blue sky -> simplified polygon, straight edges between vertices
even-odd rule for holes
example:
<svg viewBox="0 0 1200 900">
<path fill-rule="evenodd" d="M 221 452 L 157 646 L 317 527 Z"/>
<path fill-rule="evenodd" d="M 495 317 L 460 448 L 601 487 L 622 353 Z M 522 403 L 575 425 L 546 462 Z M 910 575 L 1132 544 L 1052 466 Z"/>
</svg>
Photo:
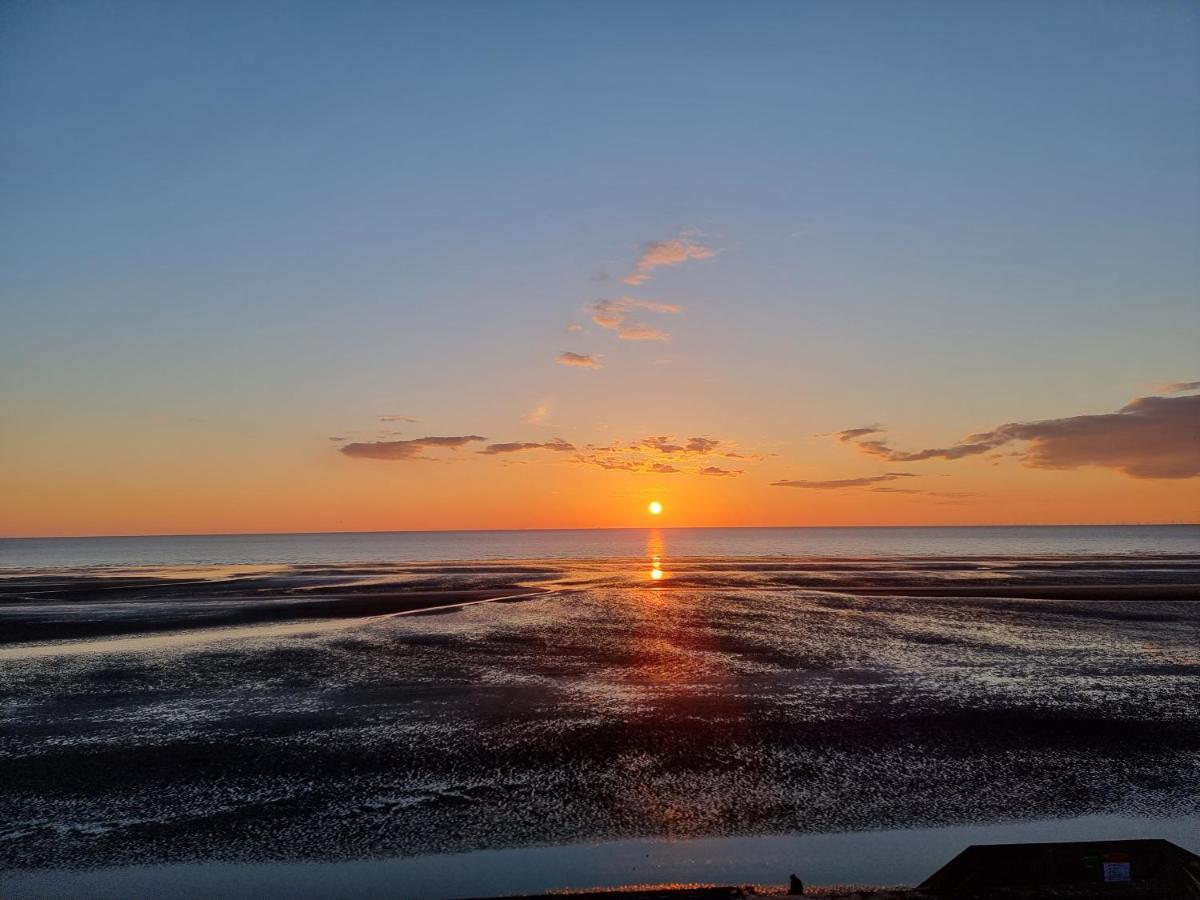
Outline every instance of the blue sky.
<svg viewBox="0 0 1200 900">
<path fill-rule="evenodd" d="M 63 442 L 102 436 L 106 454 L 144 449 L 154 416 L 207 423 L 215 446 L 287 447 L 357 429 L 386 413 L 411 413 L 434 432 L 522 437 L 521 412 L 551 396 L 563 431 L 729 433 L 806 466 L 802 445 L 813 433 L 887 419 L 914 441 L 947 441 L 1000 422 L 1108 411 L 1164 382 L 1196 378 L 1200 272 L 1200 9 L 1189 3 L 310 3 L 14 3 L 0 12 L 2 393 L 16 473 Z M 696 233 L 717 254 L 658 276 L 637 295 L 687 308 L 670 322 L 671 342 L 653 348 L 563 332 L 595 299 L 614 296 L 645 242 Z M 562 349 L 603 354 L 603 370 L 581 373 L 553 365 Z M 163 454 L 189 453 L 197 440 L 176 434 L 157 445 Z"/>
</svg>

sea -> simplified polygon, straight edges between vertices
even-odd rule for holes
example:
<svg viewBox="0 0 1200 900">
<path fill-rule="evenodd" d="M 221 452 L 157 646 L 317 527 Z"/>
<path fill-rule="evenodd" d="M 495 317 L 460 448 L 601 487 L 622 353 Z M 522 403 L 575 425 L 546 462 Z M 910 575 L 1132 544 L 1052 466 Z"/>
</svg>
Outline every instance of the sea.
<svg viewBox="0 0 1200 900">
<path fill-rule="evenodd" d="M 0 539 L 0 897 L 323 898 L 333 896 L 479 897 L 650 883 L 782 884 L 794 872 L 807 883 L 917 884 L 971 843 L 1160 838 L 1200 852 L 1200 526 L 813 528 L 669 528 Z"/>
<path fill-rule="evenodd" d="M 278 534 L 194 535 L 0 539 L 0 567 L 39 568 L 89 566 L 286 565 L 508 559 L 626 559 L 644 556 L 651 536 L 673 557 L 932 557 L 1135 556 L 1143 554 L 1190 554 L 1200 552 L 1200 525 L 1131 525 L 1117 526 L 882 527 L 670 528 L 377 532 Z"/>
</svg>

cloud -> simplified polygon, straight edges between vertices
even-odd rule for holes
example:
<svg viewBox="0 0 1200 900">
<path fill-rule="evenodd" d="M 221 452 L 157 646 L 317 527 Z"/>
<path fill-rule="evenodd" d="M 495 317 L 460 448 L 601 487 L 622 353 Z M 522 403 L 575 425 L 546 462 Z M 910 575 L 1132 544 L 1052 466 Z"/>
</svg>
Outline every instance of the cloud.
<svg viewBox="0 0 1200 900">
<path fill-rule="evenodd" d="M 576 446 L 559 438 L 556 438 L 548 442 L 515 442 L 490 444 L 484 449 L 476 452 L 483 455 L 495 455 L 541 449 L 559 452 L 576 451 Z"/>
<path fill-rule="evenodd" d="M 618 332 L 620 338 L 624 340 L 635 340 L 668 341 L 670 336 L 666 333 L 652 326 L 636 324 L 632 325 L 624 326 Z"/>
<path fill-rule="evenodd" d="M 685 231 L 675 238 L 662 241 L 651 241 L 644 245 L 643 250 L 634 267 L 634 271 L 622 279 L 623 283 L 634 286 L 643 284 L 652 277 L 651 273 L 656 269 L 678 265 L 689 260 L 703 260 L 711 258 L 716 255 L 716 251 L 695 240 L 699 232 Z"/>
<path fill-rule="evenodd" d="M 747 462 L 760 460 L 762 456 L 734 452 L 735 443 L 706 436 L 678 438 L 672 435 L 655 435 L 632 441 L 611 441 L 604 445 L 588 444 L 572 458 L 573 462 L 596 466 L 603 469 L 640 473 L 683 474 L 732 477 L 743 474 L 742 470 L 707 464 L 715 457 L 722 459 L 737 459 Z"/>
<path fill-rule="evenodd" d="M 943 498 L 949 500 L 964 500 L 978 495 L 974 492 L 956 491 L 936 491 L 882 486 L 868 488 L 870 493 L 882 493 L 923 496 L 928 497 Z"/>
<path fill-rule="evenodd" d="M 1171 397 L 1152 396 L 1135 399 L 1117 412 L 1005 424 L 987 432 L 971 435 L 953 446 L 907 452 L 892 448 L 885 440 L 859 441 L 858 446 L 864 453 L 891 461 L 912 462 L 934 459 L 953 460 L 983 454 L 1014 442 L 1028 442 L 1020 459 L 1028 467 L 1060 470 L 1091 466 L 1113 469 L 1139 479 L 1178 479 L 1200 476 L 1200 395 Z"/>
<path fill-rule="evenodd" d="M 485 441 L 485 437 L 477 435 L 465 435 L 463 436 L 432 436 L 403 441 L 360 442 L 347 444 L 340 448 L 340 452 L 350 457 L 383 460 L 404 460 L 427 459 L 422 452 L 427 448 L 443 448 L 456 450 L 469 443 Z"/>
<path fill-rule="evenodd" d="M 615 470 L 646 474 L 678 474 L 682 471 L 671 464 L 659 462 L 651 462 L 627 458 L 606 456 L 595 454 L 586 454 L 575 457 L 573 461 L 578 463 L 594 465 L 607 470 Z"/>
<path fill-rule="evenodd" d="M 627 340 L 643 340 L 664 341 L 669 340 L 669 335 L 656 327 L 630 321 L 630 315 L 633 310 L 639 309 L 662 314 L 676 314 L 684 311 L 681 306 L 653 301 L 646 301 L 628 297 L 612 299 L 601 299 L 590 305 L 593 321 L 604 328 L 617 331 L 620 338 Z"/>
<path fill-rule="evenodd" d="M 709 454 L 715 452 L 721 446 L 721 441 L 705 437 L 691 437 L 684 443 L 677 443 L 672 436 L 663 435 L 645 438 L 632 445 L 630 449 L 645 451 L 654 451 L 667 454 Z"/>
<path fill-rule="evenodd" d="M 542 422 L 549 413 L 549 402 L 541 403 L 531 411 L 521 416 L 521 421 L 530 424 L 538 424 Z"/>
<path fill-rule="evenodd" d="M 1191 382 L 1180 382 L 1161 385 L 1156 390 L 1161 393 L 1182 393 L 1200 390 L 1200 381 L 1193 381 Z"/>
<path fill-rule="evenodd" d="M 826 480 L 783 480 L 771 483 L 771 486 L 776 486 L 817 490 L 832 490 L 872 486 L 879 483 L 893 481 L 901 478 L 916 477 L 915 473 L 901 472 L 889 472 L 882 475 L 853 478 Z"/>
<path fill-rule="evenodd" d="M 850 442 L 869 435 L 874 434 L 882 433 L 883 429 L 877 426 L 865 426 L 863 427 L 853 428 L 833 433 L 833 436 L 843 443 Z"/>
<path fill-rule="evenodd" d="M 583 326 L 577 323 L 572 323 L 565 325 L 565 331 L 568 333 L 582 333 L 584 330 Z"/>
<path fill-rule="evenodd" d="M 386 415 L 379 417 L 379 420 L 383 422 L 401 422 L 414 423 L 418 422 L 418 419 L 409 416 L 399 415 Z"/>
<path fill-rule="evenodd" d="M 347 439 L 342 436 L 330 436 L 327 440 L 334 442 L 341 442 Z"/>
<path fill-rule="evenodd" d="M 590 355 L 576 353 L 568 351 L 562 351 L 555 360 L 561 365 L 596 369 L 601 367 L 599 361 L 594 357 Z"/>
</svg>

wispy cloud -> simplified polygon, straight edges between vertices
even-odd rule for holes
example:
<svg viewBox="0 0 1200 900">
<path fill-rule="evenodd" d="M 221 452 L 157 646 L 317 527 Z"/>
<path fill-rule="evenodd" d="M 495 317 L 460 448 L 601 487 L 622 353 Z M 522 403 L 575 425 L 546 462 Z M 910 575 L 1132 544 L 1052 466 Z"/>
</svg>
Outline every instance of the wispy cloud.
<svg viewBox="0 0 1200 900">
<path fill-rule="evenodd" d="M 874 434 L 882 433 L 883 429 L 877 426 L 865 426 L 863 427 L 853 428 L 833 433 L 832 436 L 836 437 L 839 441 L 844 443 L 852 441 Z"/>
<path fill-rule="evenodd" d="M 1114 413 L 1086 415 L 1028 422 L 1007 423 L 992 430 L 972 435 L 953 445 L 912 451 L 896 450 L 884 440 L 861 440 L 856 444 L 862 452 L 893 462 L 916 462 L 934 459 L 953 460 L 985 454 L 1015 442 L 1027 442 L 1020 459 L 1028 467 L 1047 469 L 1072 469 L 1089 466 L 1113 469 L 1139 479 L 1178 479 L 1200 476 L 1200 395 L 1168 397 L 1154 396 L 1137 398 Z"/>
<path fill-rule="evenodd" d="M 632 445 L 631 449 L 649 451 L 654 451 L 667 454 L 709 454 L 715 452 L 721 445 L 721 440 L 704 437 L 692 437 L 681 443 L 672 436 L 664 435 L 645 438 Z"/>
<path fill-rule="evenodd" d="M 638 309 L 656 313 L 669 314 L 677 314 L 683 311 L 683 307 L 673 304 L 641 300 L 627 297 L 612 299 L 602 299 L 591 304 L 592 321 L 604 328 L 617 331 L 620 338 L 627 340 L 643 340 L 664 341 L 669 339 L 669 335 L 656 327 L 631 321 L 630 316 L 633 311 Z"/>
<path fill-rule="evenodd" d="M 536 406 L 533 410 L 521 416 L 521 421 L 527 424 L 541 424 L 550 412 L 550 401 L 543 401 Z"/>
<path fill-rule="evenodd" d="M 584 327 L 577 323 L 572 322 L 565 326 L 565 331 L 568 333 L 581 333 L 584 331 Z"/>
<path fill-rule="evenodd" d="M 581 354 L 569 351 L 562 351 L 555 360 L 561 365 L 596 369 L 601 367 L 597 358 L 587 354 Z"/>
<path fill-rule="evenodd" d="M 476 452 L 483 455 L 495 455 L 513 453 L 540 449 L 561 452 L 572 452 L 577 449 L 574 445 L 559 438 L 546 442 L 511 442 L 490 444 L 484 449 Z"/>
<path fill-rule="evenodd" d="M 596 466 L 603 469 L 645 474 L 681 474 L 682 470 L 669 463 L 645 460 L 594 453 L 577 455 L 573 461 L 578 463 Z"/>
<path fill-rule="evenodd" d="M 973 492 L 959 491 L 939 491 L 883 486 L 868 487 L 870 493 L 879 493 L 922 496 L 926 497 L 941 498 L 948 500 L 964 500 L 979 495 Z"/>
<path fill-rule="evenodd" d="M 815 490 L 832 490 L 865 487 L 909 477 L 916 477 L 915 473 L 901 472 L 889 472 L 880 475 L 854 478 L 823 480 L 784 480 L 772 482 L 770 486 L 775 486 Z"/>
<path fill-rule="evenodd" d="M 423 455 L 424 450 L 431 448 L 439 448 L 457 450 L 469 443 L 486 441 L 485 437 L 477 435 L 464 435 L 462 436 L 431 436 L 402 441 L 359 442 L 347 444 L 340 448 L 340 452 L 350 457 L 391 461 L 429 459 Z"/>
<path fill-rule="evenodd" d="M 737 453 L 732 442 L 704 436 L 679 438 L 669 435 L 657 435 L 629 442 L 614 441 L 604 446 L 588 445 L 573 461 L 611 470 L 646 473 L 683 473 L 696 475 L 733 477 L 744 473 L 741 469 L 736 470 L 708 464 L 713 457 L 751 461 L 762 459 L 756 454 Z"/>
<path fill-rule="evenodd" d="M 401 415 L 387 415 L 378 417 L 381 422 L 401 422 L 414 423 L 418 422 L 418 419 L 409 416 Z"/>
<path fill-rule="evenodd" d="M 1157 392 L 1170 394 L 1177 393 L 1185 393 L 1200 390 L 1200 381 L 1193 381 L 1189 382 L 1180 382 L 1161 385 L 1157 388 Z"/>
<path fill-rule="evenodd" d="M 678 265 L 689 260 L 704 260 L 712 257 L 718 252 L 698 241 L 699 233 L 694 231 L 685 231 L 675 238 L 667 240 L 647 242 L 644 246 L 642 252 L 634 267 L 634 271 L 622 279 L 623 283 L 634 286 L 643 284 L 652 277 L 651 273 L 656 269 Z"/>
<path fill-rule="evenodd" d="M 670 339 L 670 335 L 655 327 L 642 324 L 634 324 L 621 327 L 618 333 L 619 337 L 624 340 L 633 340 L 666 341 Z"/>
</svg>

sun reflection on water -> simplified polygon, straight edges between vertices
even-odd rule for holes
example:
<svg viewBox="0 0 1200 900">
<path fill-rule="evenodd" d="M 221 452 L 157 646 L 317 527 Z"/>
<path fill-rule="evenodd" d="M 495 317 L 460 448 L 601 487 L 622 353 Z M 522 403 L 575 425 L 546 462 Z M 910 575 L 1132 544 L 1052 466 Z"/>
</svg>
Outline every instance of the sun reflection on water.
<svg viewBox="0 0 1200 900">
<path fill-rule="evenodd" d="M 651 563 L 649 578 L 654 581 L 662 581 L 666 576 L 663 564 L 663 559 L 665 555 L 665 542 L 661 530 L 653 529 L 648 532 L 646 551 Z"/>
</svg>

